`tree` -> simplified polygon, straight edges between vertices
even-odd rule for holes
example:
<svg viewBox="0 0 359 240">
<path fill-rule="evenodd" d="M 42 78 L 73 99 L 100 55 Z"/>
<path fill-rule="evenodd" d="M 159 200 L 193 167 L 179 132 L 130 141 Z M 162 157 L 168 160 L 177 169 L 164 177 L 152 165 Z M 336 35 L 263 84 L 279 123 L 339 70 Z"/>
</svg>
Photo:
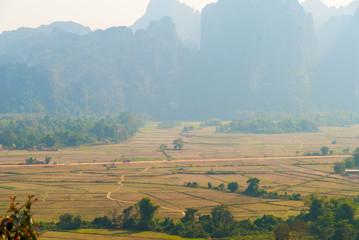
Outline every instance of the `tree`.
<svg viewBox="0 0 359 240">
<path fill-rule="evenodd" d="M 341 151 L 345 154 L 349 154 L 350 148 L 345 148 Z"/>
<path fill-rule="evenodd" d="M 235 230 L 233 227 L 234 222 L 234 218 L 231 212 L 228 207 L 228 206 L 222 204 L 213 208 L 211 212 L 214 229 L 212 236 L 216 238 L 222 238 L 227 236 L 231 236 Z"/>
<path fill-rule="evenodd" d="M 235 192 L 239 187 L 237 182 L 231 182 L 230 184 L 229 182 L 227 187 L 231 192 Z"/>
<path fill-rule="evenodd" d="M 105 229 L 111 227 L 112 222 L 111 221 L 109 217 L 105 216 L 101 217 L 97 217 L 93 220 L 92 224 L 97 228 L 103 228 Z"/>
<path fill-rule="evenodd" d="M 328 154 L 329 150 L 330 149 L 326 146 L 322 146 L 320 150 L 321 151 L 321 155 L 324 156 L 326 156 Z"/>
<path fill-rule="evenodd" d="M 348 158 L 344 159 L 345 170 L 346 169 L 352 169 L 354 165 L 354 159 L 352 158 Z"/>
<path fill-rule="evenodd" d="M 356 148 L 352 155 L 354 160 L 354 165 L 355 167 L 359 167 L 359 148 Z"/>
<path fill-rule="evenodd" d="M 210 182 L 208 182 L 208 189 L 211 189 L 212 187 L 212 183 Z"/>
<path fill-rule="evenodd" d="M 160 151 L 163 151 L 167 149 L 169 147 L 165 144 L 161 144 L 159 148 Z"/>
<path fill-rule="evenodd" d="M 258 185 L 260 181 L 259 179 L 255 178 L 249 178 L 251 179 L 247 180 L 247 184 L 248 182 L 249 184 L 246 190 L 245 191 L 246 194 L 252 195 L 256 195 L 258 192 L 259 187 Z"/>
<path fill-rule="evenodd" d="M 31 157 L 27 159 L 25 159 L 26 164 L 36 164 L 37 161 L 36 158 Z"/>
<path fill-rule="evenodd" d="M 340 174 L 344 172 L 345 172 L 345 164 L 342 162 L 335 162 L 334 165 L 334 172 L 338 174 Z"/>
<path fill-rule="evenodd" d="M 218 185 L 218 187 L 222 192 L 224 189 L 225 185 L 222 183 Z"/>
<path fill-rule="evenodd" d="M 211 212 L 212 218 L 215 225 L 218 226 L 225 224 L 229 224 L 233 222 L 233 216 L 227 205 L 221 204 L 221 205 L 214 207 Z"/>
<path fill-rule="evenodd" d="M 145 197 L 140 200 L 140 201 L 136 203 L 135 207 L 139 215 L 139 221 L 137 227 L 140 230 L 149 230 L 152 228 L 154 221 L 153 222 L 154 216 L 155 214 L 159 207 L 159 206 L 154 204 L 150 198 L 146 197 Z"/>
<path fill-rule="evenodd" d="M 46 164 L 49 164 L 52 158 L 53 157 L 46 156 L 45 159 Z"/>
<path fill-rule="evenodd" d="M 338 220 L 340 221 L 337 221 L 334 227 L 335 229 L 332 239 L 349 240 L 356 240 L 357 238 L 357 231 L 355 228 L 352 224 L 348 224 L 347 221 L 342 220 Z"/>
<path fill-rule="evenodd" d="M 13 147 L 15 143 L 18 138 L 17 136 L 12 130 L 8 129 L 2 134 L 0 141 L 1 139 L 1 143 L 4 147 L 13 148 Z"/>
<path fill-rule="evenodd" d="M 276 217 L 273 215 L 263 215 L 263 217 L 261 218 L 256 219 L 253 223 L 261 229 L 264 229 L 270 231 L 274 230 L 276 226 L 280 224 L 281 220 L 281 219 Z"/>
<path fill-rule="evenodd" d="M 135 228 L 135 223 L 137 219 L 138 215 L 135 211 L 134 205 L 129 207 L 123 210 L 123 214 L 120 217 L 121 221 L 122 225 L 121 223 L 122 228 L 126 229 L 130 229 Z"/>
<path fill-rule="evenodd" d="M 308 227 L 306 223 L 296 220 L 291 226 L 291 228 L 292 232 L 291 237 L 296 240 L 302 240 L 306 239 L 305 236 L 306 235 L 308 231 Z"/>
<path fill-rule="evenodd" d="M 56 135 L 52 132 L 50 133 L 49 133 L 41 140 L 45 143 L 46 147 L 51 148 L 56 144 L 57 140 L 57 139 Z"/>
<path fill-rule="evenodd" d="M 181 150 L 183 146 L 183 140 L 180 138 L 177 139 L 173 141 L 174 149 L 175 150 Z"/>
<path fill-rule="evenodd" d="M 334 210 L 336 218 L 337 219 L 349 220 L 349 224 L 353 222 L 356 210 L 357 207 L 355 206 L 347 200 L 346 201 L 342 203 Z"/>
<path fill-rule="evenodd" d="M 317 197 L 313 195 L 311 201 L 309 209 L 309 213 L 308 215 L 310 220 L 314 221 L 318 219 L 318 217 L 322 216 L 324 212 L 323 206 L 322 204 L 322 200 Z"/>
<path fill-rule="evenodd" d="M 185 215 L 184 217 L 180 219 L 182 223 L 193 222 L 195 221 L 195 216 L 198 211 L 198 209 L 192 208 L 186 208 Z"/>
<path fill-rule="evenodd" d="M 283 224 L 279 224 L 274 230 L 275 239 L 278 240 L 289 240 L 290 234 L 290 226 L 286 223 L 281 223 Z"/>
<path fill-rule="evenodd" d="M 59 222 L 55 224 L 58 229 L 67 230 L 72 230 L 77 228 L 78 223 L 76 224 L 74 223 L 74 219 L 72 214 L 67 213 L 63 214 L 59 217 Z"/>
</svg>

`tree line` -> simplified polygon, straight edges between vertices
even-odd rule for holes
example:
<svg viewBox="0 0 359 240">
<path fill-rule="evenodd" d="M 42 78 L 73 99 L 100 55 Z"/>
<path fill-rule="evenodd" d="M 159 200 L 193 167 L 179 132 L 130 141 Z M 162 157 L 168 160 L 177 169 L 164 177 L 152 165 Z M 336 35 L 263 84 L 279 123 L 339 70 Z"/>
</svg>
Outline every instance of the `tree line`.
<svg viewBox="0 0 359 240">
<path fill-rule="evenodd" d="M 13 149 L 52 148 L 76 146 L 85 144 L 102 143 L 106 143 L 110 142 L 117 143 L 127 139 L 138 131 L 139 127 L 143 125 L 143 120 L 137 115 L 126 112 L 122 112 L 117 116 L 109 116 L 101 118 L 72 118 L 58 119 L 47 116 L 40 119 L 28 119 L 6 120 L 0 120 L 0 143 L 2 148 Z"/>
<path fill-rule="evenodd" d="M 16 197 L 11 197 L 9 209 L 10 216 L 0 217 L 0 237 L 7 239 L 37 239 L 39 230 L 67 230 L 96 228 L 103 229 L 123 229 L 135 231 L 153 231 L 162 232 L 187 238 L 215 238 L 260 239 L 284 240 L 295 239 L 355 240 L 359 239 L 359 219 L 356 214 L 359 203 L 359 196 L 342 198 L 321 196 L 317 193 L 313 193 L 303 200 L 306 207 L 297 215 L 290 216 L 286 219 L 270 215 L 264 215 L 253 220 L 248 219 L 236 220 L 229 206 L 223 204 L 213 207 L 209 214 L 203 214 L 196 208 L 187 208 L 183 217 L 177 220 L 168 217 L 164 219 L 154 217 L 161 207 L 146 196 L 135 204 L 124 209 L 120 215 L 115 210 L 111 217 L 105 216 L 97 217 L 90 221 L 83 221 L 80 215 L 75 216 L 67 213 L 60 216 L 58 222 L 41 222 L 37 224 L 32 220 L 31 205 L 39 199 L 29 196 L 27 201 L 23 206 L 15 202 Z M 249 181 L 250 185 L 256 185 L 256 181 Z M 248 190 L 257 188 L 248 186 Z"/>
<path fill-rule="evenodd" d="M 345 158 L 343 161 L 334 163 L 334 172 L 340 174 L 344 172 L 345 172 L 346 169 L 358 169 L 359 167 L 359 148 L 356 148 L 353 152 L 350 157 Z M 349 153 L 349 148 L 348 151 Z"/>
<path fill-rule="evenodd" d="M 135 204 L 123 210 L 120 216 L 113 215 L 112 217 L 105 216 L 96 218 L 91 221 L 82 221 L 79 215 L 75 217 L 70 214 L 65 214 L 61 215 L 57 223 L 51 222 L 40 222 L 40 229 L 65 230 L 71 230 L 83 228 L 122 229 L 137 231 L 153 231 L 162 232 L 187 238 L 221 238 L 236 237 L 236 239 L 253 239 L 249 237 L 257 237 L 256 239 L 274 239 L 278 240 L 301 239 L 323 239 L 332 240 L 359 239 L 359 218 L 355 217 L 356 212 L 359 201 L 359 197 L 345 198 L 330 198 L 313 193 L 308 198 L 304 199 L 305 208 L 297 215 L 285 219 L 271 215 L 264 215 L 253 220 L 247 219 L 236 221 L 229 206 L 221 204 L 212 208 L 209 214 L 201 214 L 197 208 L 187 208 L 184 215 L 181 219 L 177 220 L 168 217 L 164 219 L 155 218 L 155 214 L 161 208 L 148 197 L 143 198 Z"/>
<path fill-rule="evenodd" d="M 274 121 L 267 118 L 256 118 L 250 121 L 247 121 L 236 119 L 229 123 L 217 127 L 216 132 L 229 133 L 243 132 L 247 133 L 266 134 L 278 134 L 283 133 L 304 132 L 315 132 L 319 131 L 315 124 L 309 120 L 303 119 L 298 121 L 294 121 L 290 118 L 286 118 L 280 121 Z"/>
</svg>

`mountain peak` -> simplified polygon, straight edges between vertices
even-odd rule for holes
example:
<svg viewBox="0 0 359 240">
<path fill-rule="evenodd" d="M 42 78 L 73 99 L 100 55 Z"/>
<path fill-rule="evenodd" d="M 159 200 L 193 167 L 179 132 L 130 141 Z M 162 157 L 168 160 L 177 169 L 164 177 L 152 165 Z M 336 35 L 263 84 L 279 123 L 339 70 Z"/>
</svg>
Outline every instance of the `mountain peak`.
<svg viewBox="0 0 359 240">
<path fill-rule="evenodd" d="M 195 10 L 192 8 L 184 4 L 179 2 L 179 0 L 151 0 L 148 5 L 144 16 L 137 20 L 131 28 L 134 32 L 140 29 L 146 29 L 152 21 L 158 21 L 167 16 L 171 18 L 174 23 L 179 37 L 182 42 L 187 46 L 195 48 L 198 48 L 199 44 L 200 34 L 200 25 L 201 17 L 199 11 Z"/>
<path fill-rule="evenodd" d="M 40 31 L 44 33 L 44 34 L 48 34 L 55 29 L 57 29 L 61 30 L 65 32 L 72 33 L 80 35 L 84 35 L 92 31 L 91 30 L 89 27 L 70 21 L 56 21 L 58 22 L 54 22 L 48 25 L 42 25 L 37 29 Z"/>
<path fill-rule="evenodd" d="M 352 1 L 350 4 L 338 8 L 334 7 L 329 7 L 320 0 L 307 0 L 301 4 L 306 11 L 312 13 L 314 21 L 316 28 L 318 28 L 326 22 L 330 17 L 344 15 L 352 15 L 355 13 L 359 6 L 359 0 Z"/>
</svg>

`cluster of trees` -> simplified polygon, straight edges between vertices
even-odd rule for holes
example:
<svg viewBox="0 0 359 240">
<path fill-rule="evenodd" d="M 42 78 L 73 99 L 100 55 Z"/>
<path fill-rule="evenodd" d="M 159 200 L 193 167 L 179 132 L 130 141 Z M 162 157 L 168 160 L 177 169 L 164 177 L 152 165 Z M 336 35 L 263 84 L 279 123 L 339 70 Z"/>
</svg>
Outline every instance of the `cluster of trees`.
<svg viewBox="0 0 359 240">
<path fill-rule="evenodd" d="M 30 149 L 35 147 L 42 148 L 50 148 L 74 146 L 99 142 L 120 142 L 135 134 L 143 123 L 139 116 L 127 112 L 123 112 L 116 117 L 112 117 L 108 116 L 100 119 L 84 119 L 78 118 L 54 119 L 47 116 L 41 119 L 0 120 L 0 143 L 3 148 L 12 149 Z"/>
<path fill-rule="evenodd" d="M 277 134 L 281 133 L 304 132 L 316 132 L 319 130 L 314 123 L 308 120 L 303 119 L 298 121 L 293 121 L 292 119 L 288 118 L 276 122 L 271 120 L 267 118 L 256 118 L 251 121 L 238 120 L 237 118 L 228 124 L 220 125 L 222 126 L 217 127 L 216 132 L 221 132 L 230 133 L 241 132 L 263 134 Z"/>
<path fill-rule="evenodd" d="M 257 178 L 251 178 L 247 180 L 248 186 L 244 192 L 238 192 L 239 186 L 238 182 L 233 182 L 227 183 L 227 189 L 225 184 L 221 183 L 217 186 L 213 186 L 211 182 L 208 182 L 207 187 L 214 190 L 236 192 L 250 196 L 257 197 L 272 199 L 284 199 L 296 201 L 300 201 L 303 199 L 300 193 L 293 193 L 292 195 L 288 195 L 286 191 L 285 194 L 280 194 L 277 192 L 269 192 L 263 189 L 259 188 L 259 184 L 260 180 Z M 185 181 L 184 186 L 188 187 L 197 188 L 201 187 L 199 183 L 197 182 L 186 182 Z"/>
<path fill-rule="evenodd" d="M 199 210 L 195 208 L 187 208 L 185 212 L 185 216 L 178 220 L 170 219 L 172 218 L 160 219 L 154 217 L 160 207 L 153 202 L 150 198 L 146 197 L 142 199 L 134 205 L 123 210 L 122 214 L 118 218 L 115 214 L 112 218 L 105 216 L 96 218 L 92 221 L 82 221 L 80 216 L 74 217 L 70 214 L 61 215 L 58 223 L 40 223 L 42 229 L 52 229 L 71 230 L 79 228 L 103 228 L 107 229 L 118 228 L 139 231 L 154 231 L 163 232 L 188 238 L 206 238 L 210 237 L 217 238 L 252 236 L 252 237 L 259 236 L 263 239 L 290 240 L 288 239 L 325 239 L 329 240 L 348 239 L 357 239 L 359 236 L 359 218 L 355 218 L 356 209 L 359 203 L 359 196 L 354 198 L 328 198 L 324 196 L 320 197 L 316 194 L 311 194 L 308 198 L 304 200 L 306 207 L 301 213 L 295 216 L 290 216 L 287 220 L 271 215 L 264 215 L 252 221 L 248 219 L 236 221 L 229 207 L 223 204 L 212 208 L 210 214 L 200 214 Z"/>
<path fill-rule="evenodd" d="M 201 122 L 200 126 L 202 127 L 217 126 L 221 126 L 222 124 L 221 120 L 214 118 L 210 118 L 203 122 Z"/>
<path fill-rule="evenodd" d="M 314 153 L 307 152 L 302 155 L 307 156 L 325 156 L 329 154 L 329 155 L 333 155 L 333 150 L 330 150 L 329 147 L 325 146 L 323 146 L 320 148 L 320 152 L 312 152 Z M 336 144 L 336 141 L 333 141 L 333 144 Z"/>
<path fill-rule="evenodd" d="M 225 185 L 224 183 L 220 183 L 217 187 L 213 186 L 211 182 L 208 182 L 207 187 L 208 185 L 208 189 L 211 189 L 223 191 L 225 190 Z M 239 186 L 237 182 L 231 182 L 227 184 L 227 189 L 232 192 L 234 192 L 238 190 Z M 201 186 L 196 182 L 188 182 L 184 184 L 184 186 L 188 187 L 197 188 Z"/>
<path fill-rule="evenodd" d="M 178 138 L 178 139 L 173 140 L 172 145 L 173 143 L 173 150 L 181 150 L 183 147 L 184 143 L 182 138 Z M 159 148 L 159 151 L 164 152 L 165 150 L 169 150 L 168 145 L 166 144 L 161 144 Z"/>
<path fill-rule="evenodd" d="M 181 122 L 172 120 L 167 120 L 169 121 L 163 121 L 158 124 L 157 129 L 168 129 L 176 127 L 181 125 Z"/>
<path fill-rule="evenodd" d="M 343 161 L 334 163 L 334 172 L 339 174 L 345 172 L 345 169 L 351 169 L 355 168 L 355 169 L 359 168 L 359 148 L 356 148 L 353 152 L 351 157 L 345 158 Z"/>
<path fill-rule="evenodd" d="M 182 131 L 182 132 L 186 132 L 193 131 L 195 130 L 194 126 L 190 125 L 192 126 L 185 126 Z"/>
<path fill-rule="evenodd" d="M 245 189 L 244 194 L 251 196 L 266 198 L 279 199 L 285 199 L 297 201 L 302 200 L 302 197 L 300 193 L 294 193 L 291 195 L 287 195 L 286 191 L 284 195 L 280 194 L 277 193 L 279 192 L 268 192 L 263 189 L 261 189 L 259 188 L 259 184 L 260 180 L 257 178 L 251 178 L 247 180 L 248 186 L 246 190 Z"/>
<path fill-rule="evenodd" d="M 39 161 L 35 158 L 32 157 L 28 158 L 25 159 L 25 164 L 29 165 L 34 164 L 49 164 L 52 158 L 53 157 L 46 156 L 44 161 Z"/>
</svg>

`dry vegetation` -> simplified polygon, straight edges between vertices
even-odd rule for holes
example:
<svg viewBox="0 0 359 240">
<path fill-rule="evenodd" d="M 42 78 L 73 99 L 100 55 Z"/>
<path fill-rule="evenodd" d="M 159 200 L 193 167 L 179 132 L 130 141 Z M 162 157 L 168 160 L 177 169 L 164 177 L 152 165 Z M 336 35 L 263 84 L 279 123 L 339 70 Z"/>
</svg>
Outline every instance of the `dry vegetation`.
<svg viewBox="0 0 359 240">
<path fill-rule="evenodd" d="M 4 212 L 7 207 L 8 196 L 18 195 L 20 199 L 28 194 L 34 194 L 40 199 L 34 208 L 35 219 L 45 221 L 57 221 L 59 216 L 64 213 L 80 214 L 86 221 L 104 215 L 120 214 L 122 210 L 145 196 L 149 196 L 162 207 L 156 217 L 181 218 L 186 207 L 199 208 L 201 213 L 207 213 L 215 206 L 223 203 L 229 205 L 237 219 L 255 218 L 264 214 L 272 214 L 283 217 L 299 213 L 303 206 L 303 202 L 274 199 L 265 199 L 245 196 L 238 193 L 221 192 L 217 190 L 207 189 L 207 183 L 211 182 L 213 186 L 234 181 L 239 183 L 239 193 L 246 188 L 248 178 L 255 177 L 261 180 L 260 187 L 270 191 L 276 191 L 281 194 L 300 193 L 304 196 L 316 191 L 329 196 L 339 196 L 358 195 L 359 187 L 356 176 L 341 176 L 332 174 L 333 162 L 343 159 L 342 149 L 349 147 L 353 149 L 359 146 L 359 126 L 348 128 L 323 128 L 321 133 L 283 134 L 277 135 L 229 134 L 214 134 L 214 128 L 206 128 L 189 133 L 190 137 L 183 137 L 185 143 L 184 150 L 178 151 L 170 150 L 166 152 L 173 157 L 174 161 L 160 161 L 165 157 L 157 150 L 161 143 L 171 146 L 172 140 L 180 137 L 179 133 L 183 126 L 167 130 L 156 129 L 156 123 L 149 123 L 131 140 L 126 143 L 115 145 L 93 146 L 65 149 L 55 152 L 0 151 L 0 199 L 0 212 Z M 56 162 L 84 163 L 105 162 L 123 158 L 134 158 L 136 162 L 125 164 L 118 162 L 115 168 L 108 168 L 101 165 L 69 164 L 42 166 L 5 166 L 5 165 L 23 163 L 25 158 L 32 156 L 40 159 L 49 154 Z M 334 151 L 334 156 L 320 157 L 296 157 L 297 153 L 318 151 L 324 144 Z M 185 182 L 198 182 L 201 188 L 184 187 Z M 75 239 L 86 239 L 86 233 L 75 233 L 80 235 Z M 56 239 L 54 231 L 44 235 Z M 185 125 L 199 125 L 199 123 L 186 123 Z M 336 145 L 331 144 L 333 140 L 337 141 Z M 104 233 L 98 233 L 100 239 Z M 73 233 L 68 233 L 70 240 Z"/>
</svg>

